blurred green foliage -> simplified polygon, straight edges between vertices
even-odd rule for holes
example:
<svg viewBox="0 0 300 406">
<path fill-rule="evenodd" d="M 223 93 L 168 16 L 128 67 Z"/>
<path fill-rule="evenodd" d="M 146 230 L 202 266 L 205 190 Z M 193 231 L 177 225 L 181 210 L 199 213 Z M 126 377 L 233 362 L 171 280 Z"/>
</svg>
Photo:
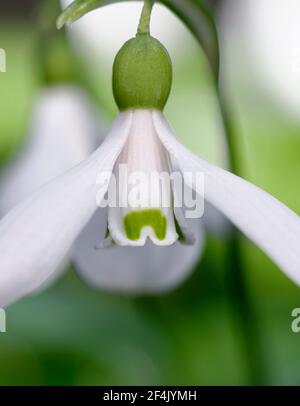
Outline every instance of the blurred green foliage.
<svg viewBox="0 0 300 406">
<path fill-rule="evenodd" d="M 7 334 L 0 334 L 0 385 L 172 385 L 178 384 L 211 385 L 242 385 L 250 383 L 245 354 L 239 340 L 239 330 L 232 315 L 225 280 L 225 243 L 221 237 L 210 235 L 208 239 L 205 254 L 190 279 L 174 292 L 156 297 L 126 297 L 94 291 L 83 284 L 70 270 L 52 287 L 45 292 L 25 299 L 9 308 L 7 312 Z M 300 169 L 300 126 L 286 117 L 266 98 L 257 98 L 255 85 L 246 89 L 242 87 L 235 89 L 239 102 L 239 114 L 235 119 L 240 136 L 242 171 L 244 176 L 272 193 L 300 213 L 299 175 Z M 262 337 L 266 368 L 263 384 L 300 385 L 300 336 L 291 331 L 291 310 L 300 306 L 300 290 L 281 273 L 256 247 L 244 240 L 242 246 L 247 280 L 257 315 Z M 39 83 L 34 54 L 34 37 L 29 24 L 18 22 L 0 25 L 0 46 L 7 51 L 7 73 L 0 75 L 0 156 L 2 164 L 23 144 L 29 123 L 30 109 Z M 209 75 L 201 53 L 191 51 L 189 56 L 175 64 L 174 87 L 166 112 L 176 131 L 187 145 L 215 162 L 222 163 L 220 125 Z M 108 116 L 112 117 L 115 111 L 107 72 L 101 72 L 100 67 L 87 67 L 86 73 Z"/>
</svg>

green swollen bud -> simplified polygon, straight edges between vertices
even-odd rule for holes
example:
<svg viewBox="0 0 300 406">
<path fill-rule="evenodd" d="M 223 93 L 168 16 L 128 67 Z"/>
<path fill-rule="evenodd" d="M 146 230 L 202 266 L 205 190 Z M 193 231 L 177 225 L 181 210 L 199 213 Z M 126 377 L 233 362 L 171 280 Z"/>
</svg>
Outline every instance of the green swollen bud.
<svg viewBox="0 0 300 406">
<path fill-rule="evenodd" d="M 169 54 L 163 45 L 156 39 L 148 35 L 143 34 L 131 39 L 125 43 L 118 53 L 115 59 L 113 69 L 113 91 L 116 102 L 120 110 L 124 110 L 132 108 L 153 108 L 162 111 L 167 101 L 170 93 L 172 82 L 172 66 Z"/>
</svg>

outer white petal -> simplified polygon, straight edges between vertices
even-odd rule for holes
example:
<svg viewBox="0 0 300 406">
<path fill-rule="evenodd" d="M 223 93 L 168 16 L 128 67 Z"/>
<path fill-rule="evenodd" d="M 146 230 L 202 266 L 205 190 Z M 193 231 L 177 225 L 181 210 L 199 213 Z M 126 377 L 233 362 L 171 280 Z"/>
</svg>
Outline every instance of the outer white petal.
<svg viewBox="0 0 300 406">
<path fill-rule="evenodd" d="M 33 291 L 51 276 L 64 258 L 78 234 L 89 220 L 97 208 L 96 199 L 101 200 L 99 189 L 96 182 L 100 172 L 111 172 L 114 164 L 127 138 L 131 121 L 131 113 L 121 113 L 111 131 L 102 145 L 91 157 L 61 176 L 50 182 L 25 201 L 14 208 L 0 223 L 0 307 L 5 306 Z M 101 188 L 102 197 L 106 191 Z"/>
<path fill-rule="evenodd" d="M 63 173 L 89 156 L 96 146 L 96 139 L 97 126 L 93 110 L 84 93 L 75 87 L 67 86 L 57 86 L 44 90 L 38 97 L 33 113 L 28 136 L 24 147 L 11 163 L 1 176 L 0 185 L 0 215 L 4 215 L 14 206 L 29 196 L 41 186 L 53 178 Z"/>
<path fill-rule="evenodd" d="M 162 113 L 153 112 L 155 126 L 162 142 L 177 161 L 183 172 L 203 172 L 205 176 L 205 198 L 223 213 L 254 242 L 270 256 L 287 275 L 300 285 L 300 217 L 272 196 L 250 183 L 197 157 L 183 146 L 175 137 L 171 131 Z"/>
<path fill-rule="evenodd" d="M 131 293 L 137 294 L 168 291 L 174 288 L 190 275 L 201 255 L 203 247 L 203 229 L 200 221 L 194 221 L 191 225 L 197 240 L 193 246 L 178 243 L 168 247 L 162 247 L 156 246 L 149 240 L 144 247 L 128 247 L 113 246 L 107 249 L 94 249 L 97 244 L 104 238 L 107 218 L 105 210 L 99 210 L 92 219 L 74 244 L 71 255 L 75 268 L 82 279 L 96 288 L 118 292 Z"/>
</svg>

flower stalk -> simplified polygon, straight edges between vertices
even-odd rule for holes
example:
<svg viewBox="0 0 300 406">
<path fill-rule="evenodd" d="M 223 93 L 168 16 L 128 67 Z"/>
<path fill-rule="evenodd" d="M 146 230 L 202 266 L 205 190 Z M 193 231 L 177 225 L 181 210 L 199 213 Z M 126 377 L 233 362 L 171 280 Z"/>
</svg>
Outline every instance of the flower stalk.
<svg viewBox="0 0 300 406">
<path fill-rule="evenodd" d="M 248 366 L 248 371 L 251 384 L 256 385 L 262 384 L 262 378 L 266 373 L 263 358 L 263 352 L 261 348 L 261 339 L 257 319 L 245 277 L 245 273 L 240 246 L 240 232 L 232 225 L 230 240 L 228 241 L 227 258 L 227 263 L 225 281 L 226 288 L 229 297 L 230 305 L 233 310 L 235 320 L 240 326 L 240 339 L 241 345 L 245 353 L 245 359 Z M 237 137 L 230 114 L 226 99 L 220 87 L 219 75 L 214 75 L 214 83 L 226 140 L 230 171 L 236 175 L 240 176 L 240 163 L 236 147 Z"/>
<path fill-rule="evenodd" d="M 137 35 L 149 35 L 150 33 L 150 23 L 152 11 L 154 3 L 154 0 L 145 0 L 144 3 L 140 19 L 139 25 L 137 31 Z"/>
</svg>

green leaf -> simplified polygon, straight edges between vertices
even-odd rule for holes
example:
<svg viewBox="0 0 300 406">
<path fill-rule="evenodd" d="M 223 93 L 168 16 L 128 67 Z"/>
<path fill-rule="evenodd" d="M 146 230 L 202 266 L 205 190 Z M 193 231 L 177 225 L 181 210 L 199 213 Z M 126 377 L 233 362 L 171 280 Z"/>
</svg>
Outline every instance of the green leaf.
<svg viewBox="0 0 300 406">
<path fill-rule="evenodd" d="M 196 37 L 203 49 L 206 55 L 216 79 L 217 79 L 219 70 L 219 50 L 217 32 L 213 14 L 208 6 L 204 2 L 204 0 L 158 0 L 178 16 Z M 89 12 L 97 8 L 110 4 L 126 1 L 127 0 L 75 0 L 62 12 L 57 21 L 57 27 L 60 28 L 66 25 L 70 25 L 75 21 Z"/>
<path fill-rule="evenodd" d="M 75 21 L 89 12 L 99 7 L 103 6 L 104 0 L 76 0 L 68 6 L 62 13 L 57 20 L 57 28 L 60 29 L 65 25 L 69 26 Z"/>
</svg>

